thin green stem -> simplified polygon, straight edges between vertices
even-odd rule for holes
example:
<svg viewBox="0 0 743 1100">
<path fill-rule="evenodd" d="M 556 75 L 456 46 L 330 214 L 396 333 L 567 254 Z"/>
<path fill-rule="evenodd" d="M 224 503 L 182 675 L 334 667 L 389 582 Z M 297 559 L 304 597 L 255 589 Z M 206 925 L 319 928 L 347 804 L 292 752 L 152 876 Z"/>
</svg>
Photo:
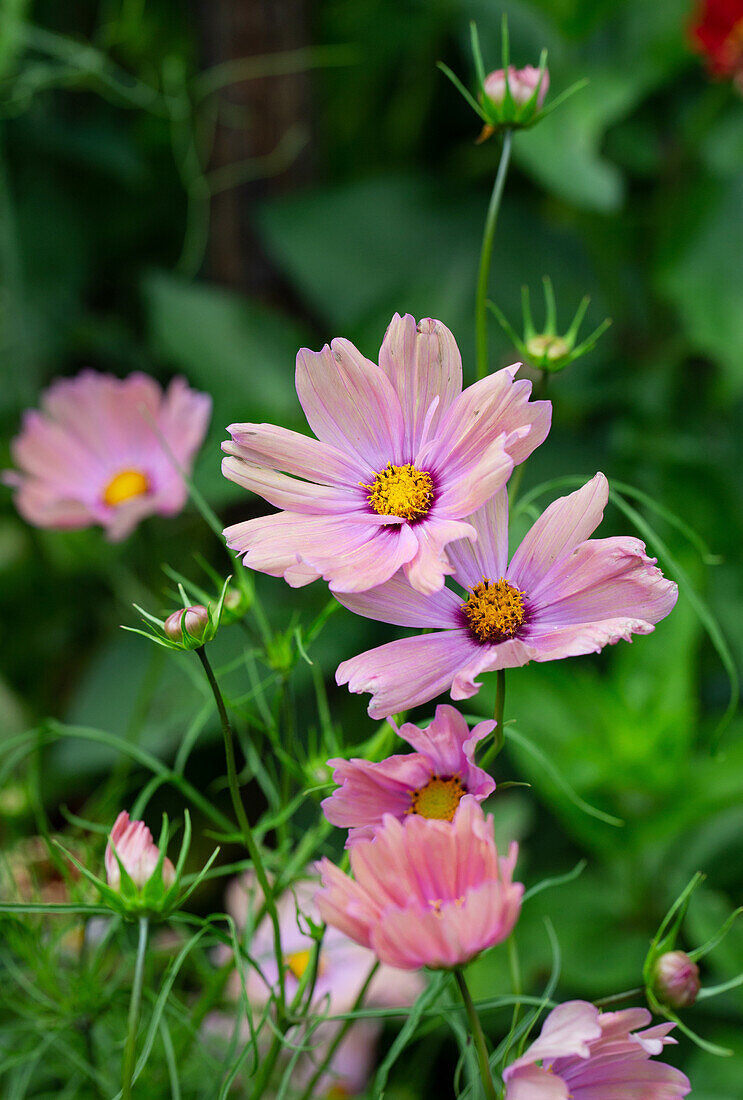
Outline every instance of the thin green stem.
<svg viewBox="0 0 743 1100">
<path fill-rule="evenodd" d="M 490 763 L 501 751 L 505 743 L 504 716 L 506 689 L 506 673 L 504 668 L 496 671 L 496 694 L 494 712 L 494 716 L 496 724 L 492 742 L 480 761 L 480 766 L 486 768 Z"/>
<path fill-rule="evenodd" d="M 634 999 L 638 996 L 643 994 L 643 987 L 635 987 L 635 988 L 602 998 L 594 1001 L 595 1006 L 599 1008 L 607 1007 L 611 1005 Z"/>
<path fill-rule="evenodd" d="M 285 1009 L 285 994 L 284 967 L 280 926 L 274 895 L 267 876 L 260 849 L 256 841 L 244 808 L 240 792 L 236 765 L 234 744 L 235 739 L 222 694 L 203 645 L 195 651 L 201 662 L 213 694 L 218 711 L 224 739 L 228 784 L 234 809 L 242 836 L 252 862 L 259 885 L 263 893 L 265 906 L 272 923 L 274 935 L 274 946 L 278 971 L 280 1003 L 280 1009 L 282 1016 Z"/>
<path fill-rule="evenodd" d="M 481 1079 L 486 1100 L 498 1100 L 490 1069 L 487 1045 L 480 1021 L 471 996 L 461 969 L 455 969 L 454 974 L 465 1008 L 471 1033 L 477 1056 Z"/>
<path fill-rule="evenodd" d="M 476 305 L 476 355 L 478 380 L 484 378 L 488 372 L 487 319 L 486 301 L 494 235 L 510 157 L 512 135 L 510 130 L 505 130 L 499 165 L 486 217 L 481 252 L 477 286 Z"/>
<path fill-rule="evenodd" d="M 148 917 L 139 917 L 139 937 L 133 984 L 129 1008 L 127 1036 L 122 1067 L 122 1100 L 131 1100 L 133 1079 L 136 1057 L 136 1040 L 140 1015 L 140 1009 L 148 933 Z"/>
<path fill-rule="evenodd" d="M 512 933 L 507 942 L 510 974 L 513 994 L 518 998 L 522 994 L 521 973 L 518 950 L 514 933 Z M 519 1020 L 521 1009 L 521 1002 L 517 999 L 514 1003 L 513 1007 L 511 1027 L 505 1053 L 503 1057 L 503 1063 L 507 1062 L 511 1047 L 511 1042 L 516 1030 Z"/>
</svg>

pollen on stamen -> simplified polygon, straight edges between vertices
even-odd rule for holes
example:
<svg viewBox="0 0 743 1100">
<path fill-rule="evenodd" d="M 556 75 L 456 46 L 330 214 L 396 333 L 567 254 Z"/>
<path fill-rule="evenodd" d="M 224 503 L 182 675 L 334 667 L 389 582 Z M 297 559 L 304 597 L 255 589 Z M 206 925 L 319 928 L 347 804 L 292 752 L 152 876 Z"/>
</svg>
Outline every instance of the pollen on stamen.
<svg viewBox="0 0 743 1100">
<path fill-rule="evenodd" d="M 434 501 L 434 486 L 430 473 L 419 470 L 410 463 L 398 467 L 390 463 L 383 469 L 377 473 L 372 484 L 358 483 L 368 491 L 367 500 L 377 514 L 397 516 L 409 521 L 420 519 L 428 513 Z"/>
<path fill-rule="evenodd" d="M 523 624 L 525 615 L 524 594 L 502 578 L 494 582 L 484 577 L 482 582 L 474 586 L 462 607 L 472 633 L 479 642 L 494 644 L 513 638 Z"/>
<path fill-rule="evenodd" d="M 468 792 L 462 783 L 459 775 L 444 776 L 432 775 L 431 779 L 423 787 L 410 791 L 411 803 L 405 813 L 418 815 L 428 819 L 435 819 L 449 821 L 453 820 L 462 797 Z"/>
</svg>

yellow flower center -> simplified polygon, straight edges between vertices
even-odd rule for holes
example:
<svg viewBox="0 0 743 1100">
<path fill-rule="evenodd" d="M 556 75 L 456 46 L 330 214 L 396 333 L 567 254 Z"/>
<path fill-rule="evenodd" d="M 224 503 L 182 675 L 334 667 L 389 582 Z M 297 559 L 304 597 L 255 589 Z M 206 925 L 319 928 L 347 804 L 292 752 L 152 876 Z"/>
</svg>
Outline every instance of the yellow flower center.
<svg viewBox="0 0 743 1100">
<path fill-rule="evenodd" d="M 435 819 L 452 821 L 460 801 L 466 791 L 458 775 L 445 777 L 433 775 L 430 781 L 423 787 L 411 792 L 411 804 L 406 813 L 414 813 L 428 819 Z"/>
<path fill-rule="evenodd" d="M 387 467 L 375 475 L 374 481 L 370 484 L 360 483 L 363 488 L 369 490 L 367 499 L 377 514 L 398 516 L 409 521 L 418 519 L 427 514 L 433 502 L 434 490 L 432 478 L 428 472 L 419 470 L 411 464 L 399 466 L 388 463 Z"/>
<path fill-rule="evenodd" d="M 140 471 L 133 469 L 126 469 L 117 474 L 108 484 L 103 494 L 103 502 L 110 507 L 115 507 L 134 497 L 145 494 L 149 489 L 149 482 L 147 477 Z"/>
<path fill-rule="evenodd" d="M 298 981 L 302 978 L 310 963 L 312 953 L 310 949 L 305 949 L 289 954 L 286 958 L 286 965 L 291 972 Z"/>
<path fill-rule="evenodd" d="M 494 644 L 514 637 L 524 620 L 523 593 L 502 578 L 495 582 L 484 577 L 482 582 L 473 587 L 463 607 L 471 631 L 479 641 Z"/>
</svg>

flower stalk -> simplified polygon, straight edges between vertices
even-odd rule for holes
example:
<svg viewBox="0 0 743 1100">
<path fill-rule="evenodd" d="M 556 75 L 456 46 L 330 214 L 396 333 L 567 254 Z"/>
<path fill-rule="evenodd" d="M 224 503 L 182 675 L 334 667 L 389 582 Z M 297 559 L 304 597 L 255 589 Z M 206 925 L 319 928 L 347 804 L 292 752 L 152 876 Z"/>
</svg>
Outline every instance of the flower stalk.
<svg viewBox="0 0 743 1100">
<path fill-rule="evenodd" d="M 131 1100 L 136 1056 L 136 1040 L 140 1015 L 140 1009 L 149 925 L 148 918 L 143 916 L 139 920 L 139 930 L 138 945 L 133 983 L 128 1016 L 127 1036 L 122 1067 L 122 1100 Z"/>
<path fill-rule="evenodd" d="M 477 378 L 482 379 L 488 374 L 487 303 L 487 291 L 495 230 L 510 159 L 512 139 L 512 130 L 506 129 L 504 133 L 500 159 L 495 181 L 486 217 L 479 265 L 476 300 L 476 348 Z"/>
<path fill-rule="evenodd" d="M 498 1100 L 490 1069 L 487 1046 L 483 1030 L 462 970 L 458 968 L 453 972 L 463 1001 L 478 1061 L 480 1075 L 486 1100 Z"/>
</svg>

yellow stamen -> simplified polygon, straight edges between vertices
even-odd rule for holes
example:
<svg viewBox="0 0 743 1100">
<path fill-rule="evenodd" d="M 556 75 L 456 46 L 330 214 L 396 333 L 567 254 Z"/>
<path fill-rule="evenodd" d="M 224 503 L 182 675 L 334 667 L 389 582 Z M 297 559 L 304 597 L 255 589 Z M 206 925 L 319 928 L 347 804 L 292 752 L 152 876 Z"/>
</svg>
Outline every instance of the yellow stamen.
<svg viewBox="0 0 743 1100">
<path fill-rule="evenodd" d="M 286 965 L 291 972 L 298 981 L 302 978 L 310 963 L 312 953 L 310 949 L 305 949 L 289 954 L 286 958 Z"/>
<path fill-rule="evenodd" d="M 473 587 L 469 596 L 463 607 L 471 631 L 479 641 L 494 644 L 514 637 L 524 620 L 523 593 L 502 578 L 495 582 L 484 577 L 482 582 Z"/>
<path fill-rule="evenodd" d="M 372 484 L 359 483 L 369 491 L 367 499 L 377 514 L 398 516 L 409 521 L 418 519 L 427 514 L 433 502 L 434 490 L 432 478 L 428 472 L 419 470 L 411 464 L 395 466 L 388 462 L 387 467 L 376 474 Z"/>
<path fill-rule="evenodd" d="M 149 489 L 149 482 L 147 477 L 140 471 L 133 469 L 126 469 L 117 474 L 108 484 L 103 494 L 103 502 L 110 507 L 115 507 L 134 497 L 147 493 Z"/>
<path fill-rule="evenodd" d="M 443 777 L 434 774 L 431 779 L 425 786 L 411 792 L 411 804 L 406 813 L 414 813 L 428 819 L 435 819 L 452 821 L 454 817 L 460 801 L 466 791 L 458 775 Z"/>
</svg>

